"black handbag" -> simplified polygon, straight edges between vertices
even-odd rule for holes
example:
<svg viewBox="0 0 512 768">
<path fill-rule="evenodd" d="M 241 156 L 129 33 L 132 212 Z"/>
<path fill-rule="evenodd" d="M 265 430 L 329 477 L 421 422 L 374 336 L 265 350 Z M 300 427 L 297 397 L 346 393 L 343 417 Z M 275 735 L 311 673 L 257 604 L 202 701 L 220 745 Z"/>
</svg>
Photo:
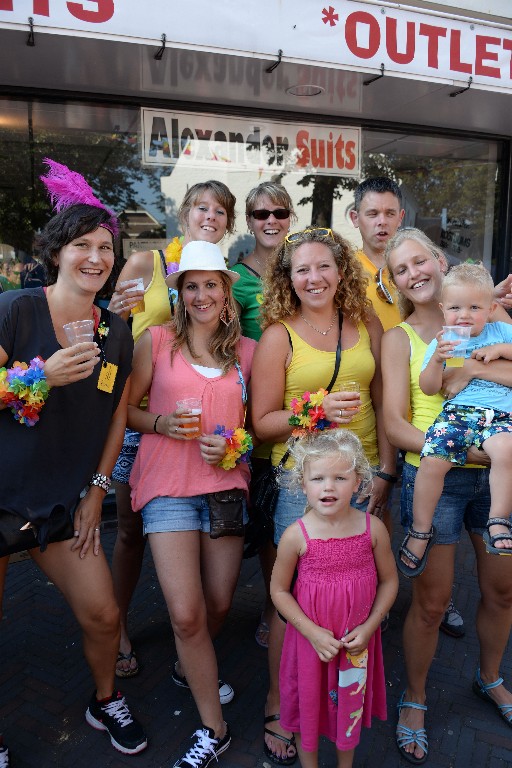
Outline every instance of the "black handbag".
<svg viewBox="0 0 512 768">
<path fill-rule="evenodd" d="M 41 552 L 45 550 L 47 544 L 70 539 L 74 537 L 73 517 L 61 506 L 57 506 L 48 519 L 39 525 L 31 524 L 18 514 L 10 511 L 0 510 L 0 557 L 31 549 L 40 546 Z"/>
<path fill-rule="evenodd" d="M 257 530 L 271 529 L 273 535 L 273 518 L 279 495 L 279 477 L 288 459 L 290 452 L 288 448 L 277 466 L 272 466 L 269 461 L 269 468 L 259 474 L 251 481 L 249 494 L 250 506 L 250 520 L 254 520 L 253 526 Z M 341 334 L 343 322 L 343 314 L 339 312 L 339 334 L 336 355 L 334 373 L 326 389 L 329 393 L 337 378 L 341 361 Z M 256 555 L 258 550 L 246 537 L 246 548 L 244 552 L 244 559 Z M 261 544 L 266 543 L 264 537 Z"/>
<path fill-rule="evenodd" d="M 243 489 L 231 489 L 207 494 L 209 510 L 210 530 L 210 538 L 215 539 L 227 536 L 236 536 L 240 537 L 244 535 L 243 514 L 243 503 L 245 496 Z"/>
</svg>

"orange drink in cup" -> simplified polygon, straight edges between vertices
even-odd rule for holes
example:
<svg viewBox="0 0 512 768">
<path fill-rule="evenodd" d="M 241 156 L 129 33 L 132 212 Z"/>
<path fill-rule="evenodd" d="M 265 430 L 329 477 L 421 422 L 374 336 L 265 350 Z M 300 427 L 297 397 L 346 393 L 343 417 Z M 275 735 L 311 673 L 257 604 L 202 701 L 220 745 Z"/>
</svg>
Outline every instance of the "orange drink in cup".
<svg viewBox="0 0 512 768">
<path fill-rule="evenodd" d="M 353 398 L 355 400 L 359 400 L 360 392 L 360 386 L 358 381 L 354 380 L 343 379 L 340 384 L 340 390 L 338 391 L 345 393 L 358 396 Z M 355 411 L 359 410 L 359 405 L 351 407 L 346 407 L 345 410 Z"/>
<path fill-rule="evenodd" d="M 443 340 L 450 341 L 454 341 L 458 342 L 456 347 L 453 350 L 450 356 L 446 361 L 446 367 L 463 367 L 467 346 L 471 333 L 471 326 L 443 326 Z"/>
<path fill-rule="evenodd" d="M 194 429 L 195 431 L 183 435 L 187 439 L 195 439 L 201 435 L 201 425 L 202 403 L 200 399 L 194 398 L 187 398 L 176 402 L 176 406 L 177 410 L 183 410 L 185 413 L 180 414 L 181 426 L 187 428 Z"/>
<path fill-rule="evenodd" d="M 119 285 L 121 287 L 130 286 L 125 289 L 125 293 L 138 292 L 144 292 L 144 281 L 142 277 L 141 277 L 123 281 Z M 145 302 L 144 297 L 131 309 L 131 316 L 145 311 Z"/>
</svg>

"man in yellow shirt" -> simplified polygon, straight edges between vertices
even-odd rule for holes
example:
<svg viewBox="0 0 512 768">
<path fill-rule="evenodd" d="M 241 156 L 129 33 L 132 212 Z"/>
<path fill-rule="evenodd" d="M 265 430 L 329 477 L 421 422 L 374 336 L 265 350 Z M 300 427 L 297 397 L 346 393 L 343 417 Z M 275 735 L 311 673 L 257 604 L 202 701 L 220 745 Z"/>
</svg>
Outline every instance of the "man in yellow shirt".
<svg viewBox="0 0 512 768">
<path fill-rule="evenodd" d="M 402 193 L 397 183 L 387 177 L 370 177 L 359 184 L 354 193 L 354 208 L 350 214 L 353 225 L 360 230 L 363 247 L 356 253 L 369 280 L 367 295 L 382 324 L 385 331 L 397 325 L 401 320 L 397 302 L 397 296 L 385 263 L 384 253 L 387 241 L 396 233 L 403 219 L 405 211 L 402 206 Z M 451 601 L 440 627 L 446 633 L 455 637 L 462 637 L 465 631 L 462 617 Z M 384 514 L 385 521 L 391 531 L 391 521 L 386 510 Z"/>
<path fill-rule="evenodd" d="M 385 331 L 397 325 L 401 320 L 398 309 L 396 293 L 389 279 L 388 271 L 385 265 L 384 252 L 387 241 L 395 234 L 401 223 L 404 215 L 402 204 L 402 193 L 397 183 L 386 177 L 370 177 L 359 184 L 354 193 L 355 206 L 350 214 L 353 225 L 359 229 L 363 243 L 362 249 L 357 251 L 357 255 L 369 280 L 367 294 L 382 324 Z"/>
</svg>

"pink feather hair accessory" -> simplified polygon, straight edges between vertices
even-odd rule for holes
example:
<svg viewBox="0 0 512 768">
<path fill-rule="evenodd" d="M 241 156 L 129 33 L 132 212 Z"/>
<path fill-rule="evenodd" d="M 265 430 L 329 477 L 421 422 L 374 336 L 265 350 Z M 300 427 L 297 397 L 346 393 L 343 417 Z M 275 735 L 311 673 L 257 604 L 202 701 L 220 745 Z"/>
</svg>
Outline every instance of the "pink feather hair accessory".
<svg viewBox="0 0 512 768">
<path fill-rule="evenodd" d="M 48 190 L 54 211 L 58 212 L 74 205 L 84 204 L 104 209 L 110 214 L 110 221 L 106 224 L 101 225 L 110 231 L 115 238 L 119 231 L 118 221 L 113 211 L 105 206 L 94 194 L 90 186 L 80 173 L 72 171 L 66 166 L 50 159 L 46 158 L 42 161 L 49 167 L 48 174 L 39 177 Z"/>
</svg>

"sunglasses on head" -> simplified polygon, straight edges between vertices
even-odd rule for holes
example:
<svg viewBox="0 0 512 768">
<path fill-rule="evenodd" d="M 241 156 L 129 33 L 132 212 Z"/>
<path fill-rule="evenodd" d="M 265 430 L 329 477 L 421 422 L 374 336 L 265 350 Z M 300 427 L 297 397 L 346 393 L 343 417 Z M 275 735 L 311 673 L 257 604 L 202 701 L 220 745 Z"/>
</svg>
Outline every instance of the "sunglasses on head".
<svg viewBox="0 0 512 768">
<path fill-rule="evenodd" d="M 383 281 L 382 275 L 385 268 L 384 267 L 379 269 L 375 276 L 375 282 L 377 283 L 377 287 L 376 291 L 379 298 L 383 301 L 389 304 L 394 304 L 393 298 L 389 290 Z"/>
<path fill-rule="evenodd" d="M 284 220 L 290 218 L 290 210 L 285 208 L 278 208 L 274 210 L 262 209 L 256 209 L 252 211 L 250 215 L 255 219 L 261 221 L 267 220 L 272 214 L 277 220 Z"/>
<path fill-rule="evenodd" d="M 314 227 L 312 228 L 308 228 L 301 231 L 296 232 L 286 235 L 285 240 L 288 243 L 293 243 L 298 241 L 302 239 L 303 235 L 310 233 L 314 233 L 320 237 L 328 237 L 334 241 L 333 231 L 329 228 L 320 227 L 316 228 Z"/>
</svg>

